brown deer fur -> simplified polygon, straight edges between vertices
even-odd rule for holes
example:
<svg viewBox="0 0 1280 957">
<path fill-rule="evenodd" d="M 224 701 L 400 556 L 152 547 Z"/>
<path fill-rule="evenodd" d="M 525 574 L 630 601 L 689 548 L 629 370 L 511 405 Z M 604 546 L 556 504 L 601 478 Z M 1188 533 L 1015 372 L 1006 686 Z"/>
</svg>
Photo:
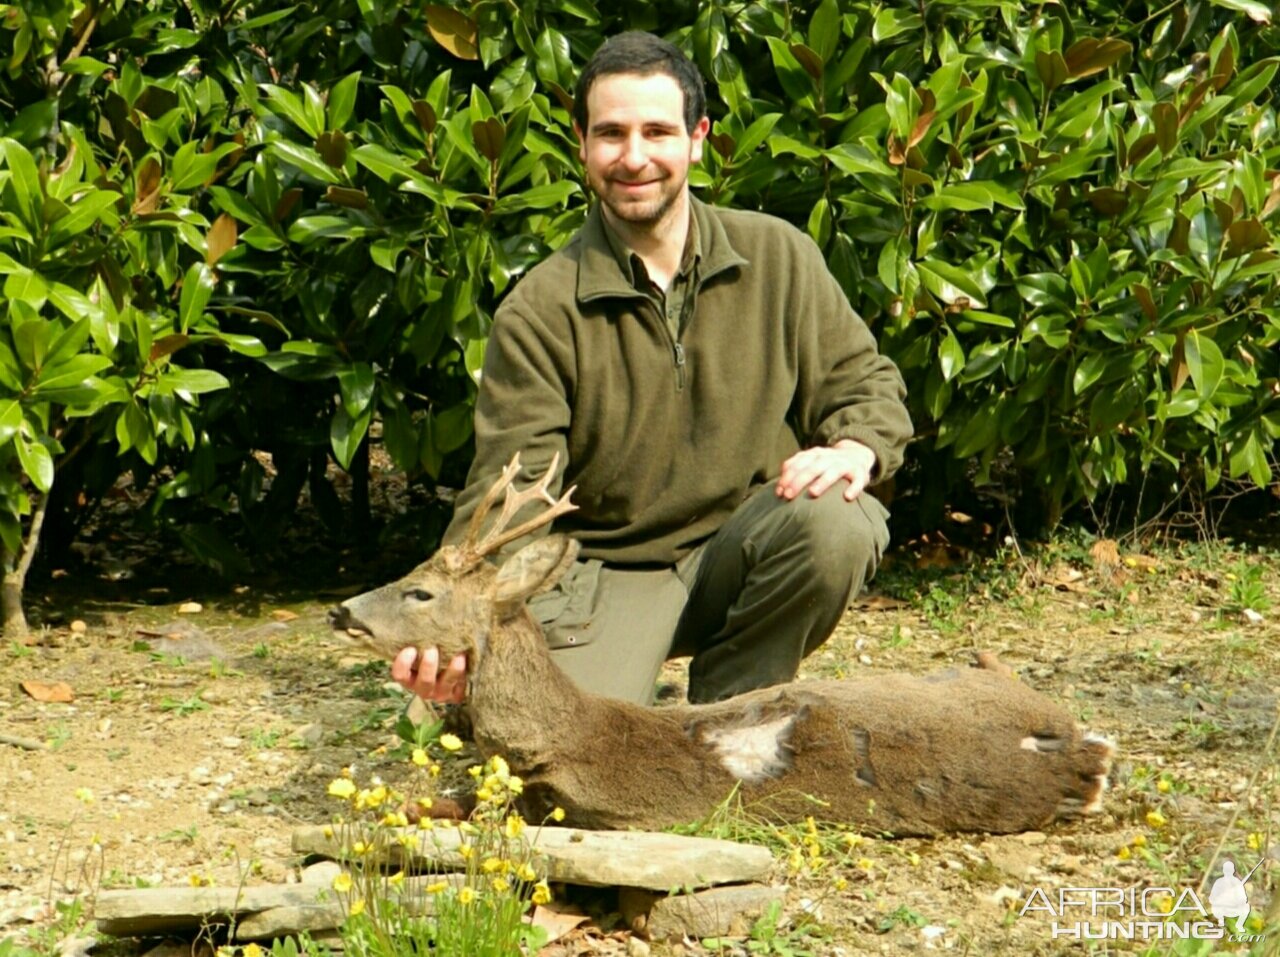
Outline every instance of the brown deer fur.
<svg viewBox="0 0 1280 957">
<path fill-rule="evenodd" d="M 899 835 L 965 831 L 1008 832 L 1037 828 L 1099 810 L 1113 749 L 1106 740 L 1082 732 L 1065 709 L 993 667 L 955 670 L 927 676 L 885 675 L 842 681 L 798 681 L 749 693 L 716 704 L 647 708 L 590 694 L 577 688 L 552 662 L 540 629 L 524 606 L 529 597 L 553 586 L 577 556 L 576 542 L 554 534 L 527 545 L 498 568 L 483 557 L 536 527 L 532 521 L 503 534 L 512 515 L 534 495 L 563 514 L 572 488 L 557 502 L 544 491 L 556 463 L 536 487 L 516 496 L 509 487 L 519 467 L 513 462 L 482 508 L 486 512 L 504 488 L 508 499 L 496 527 L 481 539 L 479 516 L 465 545 L 445 548 L 399 581 L 343 602 L 332 623 L 387 659 L 408 645 L 438 645 L 442 662 L 463 651 L 470 660 L 469 704 L 476 743 L 483 754 L 501 753 L 525 781 L 526 813 L 537 820 L 559 804 L 572 824 L 592 828 L 655 828 L 702 819 L 739 786 L 742 800 L 773 820 L 801 820 L 805 815 Z"/>
</svg>

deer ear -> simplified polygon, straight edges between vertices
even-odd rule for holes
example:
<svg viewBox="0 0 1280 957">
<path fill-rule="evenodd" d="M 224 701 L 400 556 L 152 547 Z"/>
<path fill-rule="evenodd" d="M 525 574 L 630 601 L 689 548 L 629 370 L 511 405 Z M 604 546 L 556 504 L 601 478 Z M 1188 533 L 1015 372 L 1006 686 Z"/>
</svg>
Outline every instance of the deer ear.
<svg viewBox="0 0 1280 957">
<path fill-rule="evenodd" d="M 495 602 L 505 613 L 510 614 L 532 596 L 551 589 L 575 562 L 579 549 L 578 542 L 562 535 L 549 535 L 525 546 L 508 559 L 499 569 L 496 581 Z"/>
</svg>

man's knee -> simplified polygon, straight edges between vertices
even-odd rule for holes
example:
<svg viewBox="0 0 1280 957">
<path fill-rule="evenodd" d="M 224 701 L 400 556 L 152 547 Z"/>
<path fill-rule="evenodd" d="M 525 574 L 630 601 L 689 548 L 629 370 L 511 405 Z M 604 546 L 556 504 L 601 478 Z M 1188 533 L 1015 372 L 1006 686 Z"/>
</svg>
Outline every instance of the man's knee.
<svg viewBox="0 0 1280 957">
<path fill-rule="evenodd" d="M 879 502 L 865 493 L 853 502 L 846 502 L 836 487 L 817 499 L 804 496 L 784 504 L 786 519 L 780 532 L 790 546 L 802 552 L 815 579 L 835 592 L 857 587 L 872 576 L 888 543 L 887 512 Z"/>
</svg>

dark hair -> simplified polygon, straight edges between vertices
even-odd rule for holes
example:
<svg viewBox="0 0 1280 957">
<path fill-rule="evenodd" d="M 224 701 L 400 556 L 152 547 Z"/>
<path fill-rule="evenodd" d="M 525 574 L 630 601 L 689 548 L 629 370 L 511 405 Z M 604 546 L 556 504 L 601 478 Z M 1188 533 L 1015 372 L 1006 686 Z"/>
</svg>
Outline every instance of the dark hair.
<svg viewBox="0 0 1280 957">
<path fill-rule="evenodd" d="M 706 111 L 706 98 L 703 78 L 695 65 L 673 44 L 652 34 L 638 31 L 628 31 L 609 38 L 597 49 L 585 66 L 577 82 L 574 99 L 574 119 L 585 134 L 588 126 L 587 98 L 592 85 L 601 76 L 629 73 L 643 75 L 666 74 L 676 81 L 683 95 L 685 126 L 691 133 Z"/>
</svg>

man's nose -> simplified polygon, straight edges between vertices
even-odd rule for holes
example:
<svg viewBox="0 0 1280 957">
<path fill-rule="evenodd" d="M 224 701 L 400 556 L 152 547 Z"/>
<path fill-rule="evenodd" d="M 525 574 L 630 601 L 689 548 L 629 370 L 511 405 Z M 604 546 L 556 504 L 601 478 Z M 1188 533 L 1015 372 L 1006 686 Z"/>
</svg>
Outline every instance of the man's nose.
<svg viewBox="0 0 1280 957">
<path fill-rule="evenodd" d="M 634 135 L 628 138 L 622 160 L 627 169 L 638 170 L 646 166 L 648 162 L 648 158 L 643 137 L 639 135 Z"/>
</svg>

